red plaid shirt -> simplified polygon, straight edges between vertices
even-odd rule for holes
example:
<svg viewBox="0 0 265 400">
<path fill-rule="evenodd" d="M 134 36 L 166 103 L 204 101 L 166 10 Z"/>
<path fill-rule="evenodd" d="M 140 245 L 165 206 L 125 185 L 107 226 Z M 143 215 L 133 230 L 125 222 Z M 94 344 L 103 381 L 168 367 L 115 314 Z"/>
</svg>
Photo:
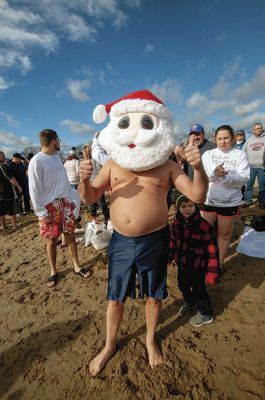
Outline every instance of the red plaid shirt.
<svg viewBox="0 0 265 400">
<path fill-rule="evenodd" d="M 196 207 L 195 213 L 186 221 L 180 213 L 178 212 L 171 226 L 171 237 L 170 246 L 169 261 L 175 260 L 177 265 L 180 266 L 192 265 L 196 268 L 206 268 L 206 282 L 214 284 L 219 283 L 220 275 L 219 253 L 216 234 L 214 229 L 206 220 L 201 217 L 199 209 Z"/>
</svg>

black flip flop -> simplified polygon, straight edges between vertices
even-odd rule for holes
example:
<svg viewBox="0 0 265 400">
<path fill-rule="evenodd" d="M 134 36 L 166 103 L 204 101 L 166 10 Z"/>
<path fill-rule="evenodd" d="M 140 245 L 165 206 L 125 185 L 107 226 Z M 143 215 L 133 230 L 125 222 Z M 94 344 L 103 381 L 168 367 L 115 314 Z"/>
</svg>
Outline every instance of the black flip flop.
<svg viewBox="0 0 265 400">
<path fill-rule="evenodd" d="M 89 268 L 88 267 L 84 267 L 79 270 L 81 271 L 76 272 L 74 269 L 73 271 L 75 274 L 81 276 L 83 278 L 87 279 L 91 274 L 89 276 L 85 276 L 86 273 L 89 272 Z"/>
</svg>

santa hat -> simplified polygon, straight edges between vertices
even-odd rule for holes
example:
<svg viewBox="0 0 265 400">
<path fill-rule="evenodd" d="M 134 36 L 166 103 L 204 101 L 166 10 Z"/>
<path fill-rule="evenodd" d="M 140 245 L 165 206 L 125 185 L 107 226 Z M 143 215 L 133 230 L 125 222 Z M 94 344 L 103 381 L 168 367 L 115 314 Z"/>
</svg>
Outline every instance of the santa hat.
<svg viewBox="0 0 265 400">
<path fill-rule="evenodd" d="M 170 118 L 170 114 L 163 102 L 154 95 L 148 90 L 141 90 L 129 94 L 120 98 L 114 102 L 103 105 L 99 105 L 94 109 L 93 114 L 93 119 L 95 123 L 101 123 L 105 122 L 109 114 L 112 116 L 117 116 L 131 112 L 144 112 L 152 114 L 157 116 L 160 118 Z"/>
</svg>

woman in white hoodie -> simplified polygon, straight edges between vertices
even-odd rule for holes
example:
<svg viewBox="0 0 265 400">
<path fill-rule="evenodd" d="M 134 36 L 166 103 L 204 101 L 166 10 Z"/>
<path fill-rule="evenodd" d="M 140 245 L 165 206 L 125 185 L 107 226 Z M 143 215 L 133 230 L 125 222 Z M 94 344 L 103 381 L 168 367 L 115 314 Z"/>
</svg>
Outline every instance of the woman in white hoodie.
<svg viewBox="0 0 265 400">
<path fill-rule="evenodd" d="M 215 132 L 215 137 L 217 148 L 205 152 L 202 157 L 202 161 L 209 180 L 209 186 L 205 203 L 201 210 L 201 216 L 214 226 L 217 222 L 217 231 L 220 261 L 221 267 L 229 247 L 235 219 L 239 212 L 239 207 L 242 197 L 241 188 L 245 185 L 249 178 L 250 173 L 250 169 L 246 153 L 233 147 L 234 141 L 234 133 L 232 127 L 228 125 L 221 125 Z"/>
</svg>

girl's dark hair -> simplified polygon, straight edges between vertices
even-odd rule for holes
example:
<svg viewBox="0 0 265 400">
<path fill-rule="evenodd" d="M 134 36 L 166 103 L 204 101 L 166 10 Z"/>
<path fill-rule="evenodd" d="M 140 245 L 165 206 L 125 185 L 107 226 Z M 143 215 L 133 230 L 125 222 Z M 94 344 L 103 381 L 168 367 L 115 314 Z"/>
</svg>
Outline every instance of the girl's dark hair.
<svg viewBox="0 0 265 400">
<path fill-rule="evenodd" d="M 229 133 L 231 137 L 231 139 L 234 139 L 234 132 L 233 128 L 229 125 L 222 125 L 218 127 L 215 132 L 215 139 L 217 135 L 220 130 L 227 130 Z"/>
</svg>

